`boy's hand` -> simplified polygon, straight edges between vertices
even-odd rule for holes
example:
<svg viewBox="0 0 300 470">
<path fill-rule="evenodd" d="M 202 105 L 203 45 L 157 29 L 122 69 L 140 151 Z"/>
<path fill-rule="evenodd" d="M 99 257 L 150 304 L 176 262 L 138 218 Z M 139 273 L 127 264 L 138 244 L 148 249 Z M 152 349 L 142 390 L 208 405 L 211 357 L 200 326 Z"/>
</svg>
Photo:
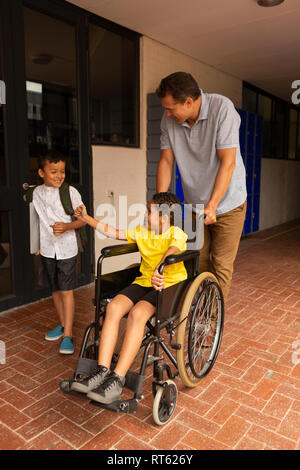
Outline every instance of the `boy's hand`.
<svg viewBox="0 0 300 470">
<path fill-rule="evenodd" d="M 66 231 L 68 230 L 68 224 L 63 222 L 57 222 L 54 224 L 49 226 L 53 228 L 53 234 L 56 236 L 58 236 L 62 234 Z"/>
<path fill-rule="evenodd" d="M 158 269 L 159 266 L 157 266 L 154 271 L 152 276 L 151 283 L 154 289 L 156 290 L 160 290 L 165 289 L 165 280 L 164 282 L 165 276 L 159 274 Z"/>
<path fill-rule="evenodd" d="M 87 211 L 85 206 L 83 205 L 81 205 L 77 207 L 74 213 L 75 217 L 80 220 L 84 221 L 86 219 L 84 219 L 87 214 Z"/>
<path fill-rule="evenodd" d="M 38 250 L 35 254 L 35 256 L 39 256 L 40 254 L 40 250 Z"/>
</svg>

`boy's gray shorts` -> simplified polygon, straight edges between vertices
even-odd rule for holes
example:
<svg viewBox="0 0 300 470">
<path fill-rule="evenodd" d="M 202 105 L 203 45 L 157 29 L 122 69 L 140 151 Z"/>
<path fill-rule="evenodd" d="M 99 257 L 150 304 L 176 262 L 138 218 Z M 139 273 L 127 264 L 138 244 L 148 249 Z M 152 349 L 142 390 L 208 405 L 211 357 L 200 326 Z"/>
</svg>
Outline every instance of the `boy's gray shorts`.
<svg viewBox="0 0 300 470">
<path fill-rule="evenodd" d="M 50 287 L 51 292 L 60 290 L 65 291 L 72 290 L 77 287 L 77 256 L 68 259 L 58 260 L 55 258 L 47 258 L 41 255 L 41 260 L 39 276 L 39 283 L 40 287 Z"/>
</svg>

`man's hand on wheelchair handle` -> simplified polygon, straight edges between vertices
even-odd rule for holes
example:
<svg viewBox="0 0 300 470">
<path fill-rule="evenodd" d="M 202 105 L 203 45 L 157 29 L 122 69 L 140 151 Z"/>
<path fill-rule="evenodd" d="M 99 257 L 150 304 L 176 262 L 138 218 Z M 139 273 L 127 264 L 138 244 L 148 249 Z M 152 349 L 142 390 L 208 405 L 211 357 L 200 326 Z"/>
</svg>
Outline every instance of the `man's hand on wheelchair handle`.
<svg viewBox="0 0 300 470">
<path fill-rule="evenodd" d="M 159 264 L 155 269 L 153 273 L 151 281 L 152 285 L 155 290 L 161 290 L 165 288 L 165 276 L 162 275 L 158 273 Z"/>
<path fill-rule="evenodd" d="M 208 203 L 203 212 L 204 214 L 204 224 L 207 225 L 214 224 L 216 221 L 216 208 Z"/>
</svg>

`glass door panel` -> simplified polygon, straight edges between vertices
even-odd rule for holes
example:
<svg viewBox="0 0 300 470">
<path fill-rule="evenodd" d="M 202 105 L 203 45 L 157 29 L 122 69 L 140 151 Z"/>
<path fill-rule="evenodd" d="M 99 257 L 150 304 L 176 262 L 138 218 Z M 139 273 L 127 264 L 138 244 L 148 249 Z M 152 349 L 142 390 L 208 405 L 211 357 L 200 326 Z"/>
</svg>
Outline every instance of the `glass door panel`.
<svg viewBox="0 0 300 470">
<path fill-rule="evenodd" d="M 80 170 L 77 99 L 76 62 L 76 26 L 31 9 L 24 7 L 25 60 L 27 108 L 29 161 L 30 173 L 30 184 L 38 184 L 42 182 L 37 174 L 39 157 L 54 152 L 63 155 L 67 162 L 67 172 L 66 181 L 73 185 L 81 183 Z M 34 257 L 34 276 L 35 288 L 38 288 L 38 276 L 40 261 L 40 257 Z M 82 263 L 81 256 L 79 256 L 79 273 L 82 269 Z"/>
<path fill-rule="evenodd" d="M 9 225 L 9 211 L 0 211 L 0 299 L 8 296 L 12 294 L 12 287 L 11 254 L 10 232 Z"/>
<path fill-rule="evenodd" d="M 68 181 L 73 184 L 80 183 L 79 141 L 77 103 L 76 62 L 76 28 L 72 25 L 47 15 L 25 7 L 24 12 L 25 52 L 26 85 L 29 146 L 30 183 L 35 184 L 40 183 L 37 173 L 39 156 L 45 155 L 53 150 L 60 153 L 66 157 L 68 166 Z"/>
<path fill-rule="evenodd" d="M 6 91 L 5 83 L 3 79 L 2 62 L 1 51 L 0 47 L 0 186 L 5 186 L 7 183 L 6 160 L 5 162 L 5 139 L 4 118 L 4 106 Z"/>
</svg>

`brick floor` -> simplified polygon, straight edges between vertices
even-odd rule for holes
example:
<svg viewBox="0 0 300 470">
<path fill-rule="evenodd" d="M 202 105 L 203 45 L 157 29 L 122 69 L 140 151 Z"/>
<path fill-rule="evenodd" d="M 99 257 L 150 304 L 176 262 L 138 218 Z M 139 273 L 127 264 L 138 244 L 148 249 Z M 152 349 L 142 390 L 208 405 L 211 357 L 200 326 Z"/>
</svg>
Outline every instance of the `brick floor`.
<svg viewBox="0 0 300 470">
<path fill-rule="evenodd" d="M 74 325 L 76 351 L 73 357 L 59 356 L 57 343 L 47 343 L 43 338 L 46 330 L 57 325 L 51 299 L 49 299 L 0 314 L 0 338 L 6 345 L 6 364 L 0 366 L 0 449 L 155 449 L 239 449 L 300 449 L 300 364 L 300 313 L 300 221 L 296 222 L 245 238 L 241 242 L 235 266 L 231 292 L 226 305 L 226 319 L 223 339 L 219 355 L 213 369 L 195 390 L 185 388 L 178 377 L 176 381 L 179 391 L 178 402 L 173 418 L 163 427 L 155 426 L 152 417 L 151 371 L 145 383 L 144 400 L 140 402 L 137 413 L 133 415 L 116 414 L 91 405 L 87 400 L 63 394 L 58 387 L 59 380 L 72 377 L 84 329 L 93 318 L 94 313 L 92 305 L 93 287 L 89 286 L 76 290 L 76 317 Z"/>
</svg>

